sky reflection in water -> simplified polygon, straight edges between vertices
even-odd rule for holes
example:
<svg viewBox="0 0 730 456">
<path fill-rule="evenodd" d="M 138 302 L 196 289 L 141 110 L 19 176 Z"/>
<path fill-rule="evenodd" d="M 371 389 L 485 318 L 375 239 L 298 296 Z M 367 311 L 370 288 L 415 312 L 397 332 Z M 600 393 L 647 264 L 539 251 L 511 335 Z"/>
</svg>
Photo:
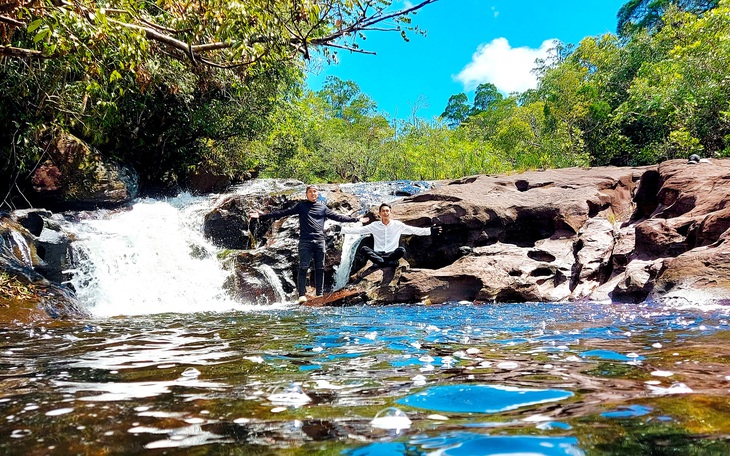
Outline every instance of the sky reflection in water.
<svg viewBox="0 0 730 456">
<path fill-rule="evenodd" d="M 579 455 L 586 436 L 574 420 L 619 424 L 632 420 L 675 423 L 681 421 L 650 401 L 655 397 L 680 394 L 692 401 L 692 388 L 702 388 L 702 402 L 715 395 L 727 398 L 727 369 L 707 357 L 687 350 L 703 337 L 728 330 L 728 309 L 673 309 L 654 305 L 528 304 L 362 307 L 335 309 L 298 308 L 237 312 L 114 318 L 46 327 L 0 328 L 0 454 L 83 454 L 87 445 L 112 448 L 114 454 L 127 454 L 143 448 L 184 452 L 189 447 L 218 448 L 229 444 L 242 449 L 293 448 L 317 442 L 317 448 L 347 448 L 347 454 L 439 454 L 443 455 L 510 454 Z M 396 404 L 413 423 L 396 433 L 370 426 L 374 415 Z M 294 387 L 310 400 L 281 400 L 277 394 L 293 392 Z M 54 434 L 53 443 L 43 438 Z"/>
</svg>

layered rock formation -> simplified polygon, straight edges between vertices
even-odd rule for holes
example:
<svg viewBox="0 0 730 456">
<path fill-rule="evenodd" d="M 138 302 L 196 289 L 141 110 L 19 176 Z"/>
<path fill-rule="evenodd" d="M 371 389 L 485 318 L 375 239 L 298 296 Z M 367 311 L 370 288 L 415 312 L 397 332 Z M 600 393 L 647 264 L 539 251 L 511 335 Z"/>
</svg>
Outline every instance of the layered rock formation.
<svg viewBox="0 0 730 456">
<path fill-rule="evenodd" d="M 477 176 L 441 183 L 435 189 L 403 200 L 393 205 L 393 217 L 415 226 L 442 225 L 442 236 L 403 238 L 409 254 L 396 270 L 379 270 L 357 262 L 353 274 L 360 268 L 358 283 L 350 282 L 348 290 L 313 301 L 317 304 L 420 302 L 469 301 L 500 302 L 592 300 L 630 302 L 677 299 L 695 302 L 725 302 L 730 296 L 730 273 L 728 265 L 727 229 L 730 225 L 729 198 L 730 161 L 724 160 L 691 164 L 679 159 L 651 167 L 571 169 L 536 171 L 504 176 Z M 277 244 L 275 232 L 268 232 L 269 243 Z M 295 250 L 291 244 L 291 264 L 295 265 Z M 340 258 L 334 246 L 329 257 Z"/>
<path fill-rule="evenodd" d="M 675 159 L 656 166 L 625 168 L 560 169 L 499 176 L 476 176 L 436 183 L 434 188 L 405 198 L 393 204 L 393 217 L 415 226 L 441 225 L 441 235 L 402 238 L 408 252 L 397 268 L 376 269 L 357 254 L 351 270 L 340 271 L 343 236 L 329 229 L 325 289 L 334 291 L 338 275 L 352 276 L 344 288 L 310 301 L 311 305 L 383 304 L 409 302 L 477 301 L 482 302 L 564 302 L 587 300 L 640 303 L 647 300 L 726 304 L 730 298 L 730 232 L 730 160 L 705 161 L 694 164 Z M 296 181 L 276 182 L 275 188 L 264 187 L 257 193 L 224 195 L 205 219 L 204 233 L 224 250 L 220 256 L 232 271 L 225 288 L 241 302 L 273 302 L 292 297 L 296 272 L 298 225 L 296 218 L 249 221 L 248 214 L 255 209 L 271 210 L 282 208 L 303 197 L 303 183 Z M 25 321 L 40 318 L 83 318 L 89 314 L 79 305 L 66 283 L 73 258 L 70 252 L 71 237 L 61 226 L 62 217 L 43 209 L 0 214 L 0 306 L 6 321 Z M 333 185 L 323 188 L 334 211 L 352 215 L 375 212 L 378 206 L 362 207 L 359 199 Z M 13 290 L 20 292 L 20 299 L 2 295 Z"/>
</svg>

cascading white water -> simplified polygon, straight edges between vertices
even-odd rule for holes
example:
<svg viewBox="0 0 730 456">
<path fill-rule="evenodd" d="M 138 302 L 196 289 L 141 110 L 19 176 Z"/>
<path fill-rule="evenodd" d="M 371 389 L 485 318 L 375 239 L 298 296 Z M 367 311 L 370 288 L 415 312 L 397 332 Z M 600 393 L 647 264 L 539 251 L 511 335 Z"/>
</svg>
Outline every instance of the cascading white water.
<svg viewBox="0 0 730 456">
<path fill-rule="evenodd" d="M 349 279 L 349 273 L 353 263 L 356 251 L 360 241 L 364 236 L 361 235 L 345 234 L 342 247 L 342 251 L 340 265 L 336 268 L 334 290 L 339 290 L 345 287 Z"/>
<path fill-rule="evenodd" d="M 31 251 L 29 246 L 25 238 L 18 232 L 13 230 L 9 230 L 12 245 L 10 246 L 13 251 L 15 255 L 25 266 L 32 267 L 32 260 Z"/>
<path fill-rule="evenodd" d="M 194 312 L 261 309 L 260 305 L 243 305 L 230 299 L 223 290 L 223 285 L 230 273 L 223 269 L 217 257 L 218 249 L 204 238 L 201 227 L 204 216 L 224 195 L 208 197 L 194 197 L 184 193 L 176 197 L 164 200 L 145 199 L 135 203 L 129 211 L 100 211 L 91 218 L 69 226 L 76 238 L 72 245 L 77 266 L 72 272 L 71 282 L 79 299 L 95 315 L 104 316 Z M 298 181 L 254 180 L 233 190 L 238 195 L 266 194 L 301 186 Z M 358 185 L 350 189 L 368 207 L 376 201 L 393 201 L 393 183 Z M 360 236 L 346 235 L 341 265 L 338 269 L 335 283 L 337 290 L 345 286 Z M 279 279 L 268 266 L 262 265 L 260 270 L 274 289 L 277 301 L 271 306 L 283 305 L 286 298 Z"/>
<path fill-rule="evenodd" d="M 99 218 L 83 221 L 73 226 L 77 239 L 72 245 L 79 264 L 71 281 L 80 299 L 96 316 L 223 311 L 241 307 L 225 295 L 222 286 L 227 276 L 216 257 L 217 249 L 204 238 L 201 231 L 202 218 L 213 202 L 209 199 L 182 194 L 176 198 L 165 200 L 143 200 L 134 204 L 131 210 L 116 212 L 101 212 Z"/>
</svg>

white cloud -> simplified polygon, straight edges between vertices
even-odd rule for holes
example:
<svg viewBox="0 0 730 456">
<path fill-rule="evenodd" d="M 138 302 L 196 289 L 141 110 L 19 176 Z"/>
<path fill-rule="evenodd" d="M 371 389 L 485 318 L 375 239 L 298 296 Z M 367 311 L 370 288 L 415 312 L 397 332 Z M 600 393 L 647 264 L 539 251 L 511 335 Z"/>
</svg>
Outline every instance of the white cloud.
<svg viewBox="0 0 730 456">
<path fill-rule="evenodd" d="M 544 41 L 538 49 L 533 49 L 526 47 L 512 48 L 506 38 L 500 37 L 488 43 L 480 45 L 472 57 L 472 61 L 463 68 L 454 78 L 462 83 L 467 91 L 471 91 L 478 85 L 482 83 L 492 83 L 501 91 L 506 93 L 517 92 L 523 92 L 528 89 L 535 88 L 537 84 L 537 80 L 531 72 L 535 67 L 535 59 L 547 59 L 550 49 L 555 47 L 557 41 L 553 39 Z"/>
</svg>

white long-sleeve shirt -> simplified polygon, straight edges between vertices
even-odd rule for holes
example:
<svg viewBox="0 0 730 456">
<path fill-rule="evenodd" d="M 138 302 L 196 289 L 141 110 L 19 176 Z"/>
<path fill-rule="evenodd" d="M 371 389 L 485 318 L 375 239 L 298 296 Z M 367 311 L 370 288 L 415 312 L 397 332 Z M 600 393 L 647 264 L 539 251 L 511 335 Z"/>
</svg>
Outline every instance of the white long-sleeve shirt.
<svg viewBox="0 0 730 456">
<path fill-rule="evenodd" d="M 391 219 L 387 225 L 383 224 L 382 221 L 377 221 L 364 226 L 351 226 L 343 225 L 342 232 L 348 234 L 372 234 L 374 239 L 374 251 L 379 252 L 391 252 L 398 248 L 400 236 L 403 234 L 407 235 L 411 234 L 421 236 L 431 235 L 430 227 L 420 228 L 407 225 L 400 221 Z"/>
</svg>

